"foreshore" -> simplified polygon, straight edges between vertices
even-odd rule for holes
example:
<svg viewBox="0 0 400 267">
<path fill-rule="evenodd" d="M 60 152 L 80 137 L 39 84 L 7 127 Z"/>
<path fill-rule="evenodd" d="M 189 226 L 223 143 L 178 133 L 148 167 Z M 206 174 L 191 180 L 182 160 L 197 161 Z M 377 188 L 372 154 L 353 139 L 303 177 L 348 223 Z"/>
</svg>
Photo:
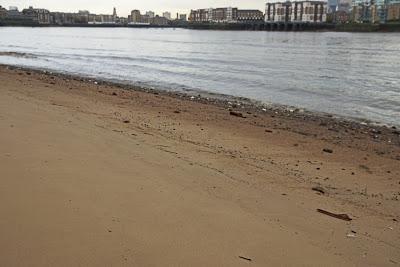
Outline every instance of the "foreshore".
<svg viewBox="0 0 400 267">
<path fill-rule="evenodd" d="M 154 90 L 78 77 L 0 65 L 0 201 L 0 265 L 61 266 L 248 266 L 304 265 L 309 266 L 393 266 L 400 264 L 400 132 L 396 127 L 375 125 L 287 107 L 266 106 L 244 99 L 230 99 Z M 348 216 L 332 216 L 317 211 L 317 209 Z"/>
</svg>

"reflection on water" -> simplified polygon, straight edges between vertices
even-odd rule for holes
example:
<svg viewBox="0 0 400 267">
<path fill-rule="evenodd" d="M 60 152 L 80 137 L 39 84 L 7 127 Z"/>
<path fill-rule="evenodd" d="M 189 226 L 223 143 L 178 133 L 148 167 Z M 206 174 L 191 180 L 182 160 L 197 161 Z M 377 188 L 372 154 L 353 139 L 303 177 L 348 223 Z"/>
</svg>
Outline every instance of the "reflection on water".
<svg viewBox="0 0 400 267">
<path fill-rule="evenodd" d="M 366 34 L 356 33 L 264 32 L 236 31 L 202 31 L 177 29 L 81 28 L 6 28 L 0 28 L 0 63 L 52 69 L 69 73 L 117 80 L 154 87 L 176 90 L 199 90 L 247 97 L 269 103 L 276 103 L 304 107 L 311 110 L 335 113 L 340 115 L 365 118 L 388 123 L 400 124 L 400 35 L 394 34 L 370 33 Z"/>
</svg>

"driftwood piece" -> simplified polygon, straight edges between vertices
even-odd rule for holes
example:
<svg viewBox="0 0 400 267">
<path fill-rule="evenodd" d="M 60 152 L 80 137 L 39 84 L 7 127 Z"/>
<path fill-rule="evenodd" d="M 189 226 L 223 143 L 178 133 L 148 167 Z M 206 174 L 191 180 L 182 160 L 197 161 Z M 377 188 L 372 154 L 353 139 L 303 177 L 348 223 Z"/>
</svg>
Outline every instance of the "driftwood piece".
<svg viewBox="0 0 400 267">
<path fill-rule="evenodd" d="M 252 259 L 241 256 L 238 257 L 242 259 L 244 260 L 251 261 L 252 261 Z"/>
<path fill-rule="evenodd" d="M 323 214 L 339 219 L 346 221 L 350 221 L 353 219 L 351 218 L 346 214 L 336 214 L 325 210 L 319 209 L 317 209 L 317 211 Z"/>
</svg>

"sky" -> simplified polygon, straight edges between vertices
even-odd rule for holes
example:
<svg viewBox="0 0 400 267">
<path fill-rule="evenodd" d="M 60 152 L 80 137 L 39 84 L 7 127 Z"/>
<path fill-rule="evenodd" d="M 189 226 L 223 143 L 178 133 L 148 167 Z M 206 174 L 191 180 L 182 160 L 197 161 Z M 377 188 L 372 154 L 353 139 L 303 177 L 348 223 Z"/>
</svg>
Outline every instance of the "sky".
<svg viewBox="0 0 400 267">
<path fill-rule="evenodd" d="M 126 17 L 132 9 L 138 9 L 143 12 L 150 10 L 154 11 L 160 15 L 165 11 L 169 11 L 173 14 L 180 13 L 190 13 L 191 9 L 207 8 L 214 7 L 236 7 L 246 9 L 259 9 L 263 12 L 266 0 L 181 0 L 106 0 L 7 0 L 0 0 L 0 5 L 6 8 L 10 6 L 16 6 L 21 10 L 29 6 L 48 9 L 51 11 L 76 12 L 79 10 L 88 10 L 92 13 L 103 14 L 112 14 L 113 7 L 117 7 L 117 15 Z"/>
</svg>

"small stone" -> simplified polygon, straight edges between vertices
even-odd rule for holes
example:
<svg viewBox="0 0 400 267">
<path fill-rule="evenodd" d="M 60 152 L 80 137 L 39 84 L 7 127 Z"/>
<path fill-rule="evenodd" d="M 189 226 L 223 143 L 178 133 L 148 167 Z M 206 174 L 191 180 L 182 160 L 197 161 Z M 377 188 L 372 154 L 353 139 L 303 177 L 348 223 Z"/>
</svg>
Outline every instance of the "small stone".
<svg viewBox="0 0 400 267">
<path fill-rule="evenodd" d="M 329 153 L 333 153 L 333 150 L 328 148 L 324 148 L 323 151 L 324 152 Z"/>
<path fill-rule="evenodd" d="M 243 116 L 243 114 L 239 112 L 234 111 L 230 111 L 230 115 L 242 118 L 246 118 L 247 117 Z"/>
</svg>

